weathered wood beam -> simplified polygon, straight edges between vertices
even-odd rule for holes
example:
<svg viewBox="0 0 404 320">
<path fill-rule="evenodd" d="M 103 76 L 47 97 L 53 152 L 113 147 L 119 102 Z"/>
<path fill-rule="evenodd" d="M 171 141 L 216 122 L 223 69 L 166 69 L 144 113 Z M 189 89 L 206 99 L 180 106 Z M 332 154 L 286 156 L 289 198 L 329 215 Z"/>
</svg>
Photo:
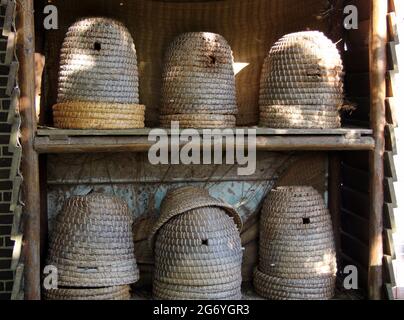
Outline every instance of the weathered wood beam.
<svg viewBox="0 0 404 320">
<path fill-rule="evenodd" d="M 110 137 L 112 136 L 80 137 L 68 137 L 61 139 L 55 139 L 40 136 L 35 139 L 35 148 L 38 153 L 82 153 L 131 152 L 146 152 L 155 142 L 149 141 L 147 136 L 130 137 L 120 136 Z M 316 151 L 320 150 L 324 151 L 333 150 L 372 150 L 374 146 L 374 142 L 372 137 L 362 137 L 353 139 L 341 136 L 309 136 L 305 135 L 300 137 L 292 136 L 258 136 L 256 139 L 256 146 L 258 151 Z M 179 142 L 179 147 L 184 146 L 187 142 Z M 245 140 L 244 146 L 248 146 Z"/>
<path fill-rule="evenodd" d="M 385 148 L 385 110 L 386 88 L 387 57 L 386 53 L 387 35 L 387 23 L 386 18 L 388 11 L 388 4 L 386 0 L 373 0 L 371 3 L 371 30 L 369 51 L 370 59 L 371 113 L 370 114 L 371 122 L 371 126 L 374 131 L 375 147 L 374 151 L 370 154 L 370 184 L 371 204 L 369 222 L 369 254 L 368 295 L 370 299 L 382 299 L 382 285 L 383 281 L 382 277 L 383 241 L 383 215 L 384 193 L 383 189 L 384 171 L 384 166 L 383 159 Z"/>
<path fill-rule="evenodd" d="M 19 85 L 21 92 L 19 107 L 22 122 L 21 127 L 21 143 L 23 151 L 21 165 L 22 174 L 24 178 L 24 182 L 22 188 L 22 194 L 24 205 L 23 211 L 24 223 L 24 242 L 23 246 L 24 266 L 24 281 L 25 299 L 32 300 L 39 300 L 41 296 L 40 291 L 40 207 L 38 161 L 38 156 L 34 149 L 34 140 L 36 128 L 35 107 L 35 95 L 34 32 L 33 0 L 21 0 L 17 2 L 17 53 L 20 64 L 19 73 Z"/>
</svg>

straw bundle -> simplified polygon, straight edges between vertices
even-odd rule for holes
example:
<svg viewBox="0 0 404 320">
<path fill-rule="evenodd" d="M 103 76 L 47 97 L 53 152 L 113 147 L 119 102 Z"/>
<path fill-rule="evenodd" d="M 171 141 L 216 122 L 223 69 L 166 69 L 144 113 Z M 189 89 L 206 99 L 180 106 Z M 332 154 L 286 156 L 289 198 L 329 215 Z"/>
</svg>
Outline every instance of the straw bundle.
<svg viewBox="0 0 404 320">
<path fill-rule="evenodd" d="M 237 227 L 241 228 L 240 218 L 231 207 L 209 196 L 207 191 L 191 187 L 186 187 L 170 191 L 161 206 L 161 215 L 152 231 L 150 239 L 155 253 L 155 265 L 153 287 L 153 294 L 158 299 L 241 299 L 241 274 L 242 250 L 239 232 Z"/>
<path fill-rule="evenodd" d="M 163 74 L 162 103 L 160 123 L 164 127 L 169 127 L 172 121 L 180 121 L 180 127 L 208 127 L 235 127 L 237 110 L 235 80 L 233 68 L 233 57 L 231 48 L 223 37 L 217 34 L 205 32 L 190 32 L 178 36 L 169 47 L 166 54 Z"/>
<path fill-rule="evenodd" d="M 271 49 L 264 63 L 261 79 L 259 104 L 260 108 L 260 125 L 265 127 L 282 128 L 336 128 L 341 126 L 339 111 L 343 104 L 343 70 L 342 61 L 335 45 L 323 33 L 316 31 L 308 31 L 289 34 L 281 38 Z"/>
<path fill-rule="evenodd" d="M 139 104 L 138 79 L 138 72 L 136 52 L 132 37 L 124 25 L 114 20 L 105 18 L 88 18 L 80 20 L 71 26 L 66 35 L 61 51 L 58 85 L 58 96 L 57 103 L 53 108 L 53 114 L 55 126 L 60 128 L 79 129 L 91 128 L 98 129 L 140 128 L 144 126 L 145 107 Z"/>
<path fill-rule="evenodd" d="M 140 278 L 133 250 L 132 219 L 125 202 L 118 198 L 95 193 L 85 196 L 74 196 L 66 201 L 61 212 L 56 218 L 55 227 L 50 241 L 47 264 L 55 266 L 58 271 L 58 285 L 66 289 L 73 288 L 102 288 L 126 285 L 136 282 Z M 69 293 L 77 295 L 79 291 L 75 292 L 67 291 Z"/>
<path fill-rule="evenodd" d="M 264 202 L 260 225 L 259 265 L 254 274 L 254 284 L 258 293 L 270 299 L 327 299 L 332 297 L 334 293 L 336 268 L 335 248 L 331 218 L 321 195 L 313 187 L 300 186 L 280 187 L 272 191 Z"/>
</svg>

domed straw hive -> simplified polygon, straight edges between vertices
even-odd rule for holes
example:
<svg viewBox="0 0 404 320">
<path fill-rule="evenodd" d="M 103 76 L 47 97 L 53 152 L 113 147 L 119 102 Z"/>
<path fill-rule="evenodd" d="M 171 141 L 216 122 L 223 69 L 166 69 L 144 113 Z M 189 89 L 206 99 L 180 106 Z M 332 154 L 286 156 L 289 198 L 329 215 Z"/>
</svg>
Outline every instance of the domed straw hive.
<svg viewBox="0 0 404 320">
<path fill-rule="evenodd" d="M 308 31 L 289 34 L 281 38 L 271 49 L 264 63 L 261 79 L 259 104 L 260 108 L 260 125 L 264 127 L 279 128 L 337 128 L 341 126 L 339 112 L 343 104 L 344 97 L 343 92 L 343 67 L 339 53 L 335 45 L 323 33 L 316 31 Z"/>
<path fill-rule="evenodd" d="M 190 32 L 178 36 L 171 44 L 167 50 L 163 75 L 162 96 L 162 103 L 160 121 L 162 127 L 170 127 L 172 121 L 179 121 L 180 127 L 197 128 L 234 127 L 236 123 L 237 106 L 236 97 L 235 79 L 233 67 L 233 57 L 231 48 L 223 37 L 217 34 L 205 32 Z"/>
<path fill-rule="evenodd" d="M 140 128 L 144 127 L 145 106 L 139 104 L 138 81 L 138 72 L 136 52 L 132 37 L 124 25 L 119 22 L 105 18 L 87 18 L 77 22 L 70 27 L 66 35 L 61 51 L 57 104 L 53 106 L 54 125 L 59 128 L 80 129 L 90 128 L 99 129 L 109 129 Z"/>
<path fill-rule="evenodd" d="M 85 196 L 73 196 L 66 201 L 61 212 L 57 216 L 49 247 L 47 264 L 55 266 L 58 271 L 58 290 L 51 290 L 47 293 L 47 297 L 56 297 L 60 298 L 69 297 L 80 297 L 84 299 L 88 297 L 126 297 L 129 284 L 136 282 L 139 276 L 133 249 L 132 218 L 125 202 L 118 198 L 95 193 Z"/>
<path fill-rule="evenodd" d="M 259 265 L 254 274 L 254 286 L 259 294 L 270 299 L 328 299 L 334 296 L 336 268 L 336 260 L 332 224 L 330 215 L 325 206 L 322 196 L 312 187 L 295 187 L 280 187 L 272 191 L 264 202 L 260 225 Z"/>
<path fill-rule="evenodd" d="M 233 208 L 211 197 L 206 190 L 190 187 L 185 187 L 169 192 L 163 202 L 161 208 L 161 216 L 152 230 L 150 239 L 155 253 L 155 266 L 153 286 L 153 294 L 156 299 L 241 299 L 241 274 L 242 250 L 239 232 L 241 228 L 241 220 Z"/>
</svg>

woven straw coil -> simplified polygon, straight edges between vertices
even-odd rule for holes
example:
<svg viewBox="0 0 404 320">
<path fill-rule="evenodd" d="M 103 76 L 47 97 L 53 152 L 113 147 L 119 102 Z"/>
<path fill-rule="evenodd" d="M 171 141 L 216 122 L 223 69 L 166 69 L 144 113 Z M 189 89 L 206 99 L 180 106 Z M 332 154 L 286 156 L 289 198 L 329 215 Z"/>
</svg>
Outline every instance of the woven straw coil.
<svg viewBox="0 0 404 320">
<path fill-rule="evenodd" d="M 258 293 L 270 299 L 327 299 L 333 296 L 335 283 L 336 263 L 335 248 L 331 218 L 322 197 L 314 188 L 305 186 L 291 186 L 289 187 L 280 187 L 270 192 L 263 205 L 260 224 L 259 265 L 254 275 L 254 283 Z"/>
<path fill-rule="evenodd" d="M 173 190 L 168 193 L 161 206 L 161 214 L 151 233 L 150 240 L 155 252 L 155 266 L 153 288 L 153 294 L 158 299 L 241 299 L 241 274 L 242 252 L 241 242 L 238 228 L 241 229 L 241 220 L 235 211 L 228 205 L 209 196 L 209 193 L 205 190 L 192 187 L 186 187 Z"/>
<path fill-rule="evenodd" d="M 259 106 L 261 110 L 260 119 L 260 126 L 278 128 L 336 128 L 341 126 L 339 111 L 344 103 L 343 84 L 343 70 L 342 61 L 336 47 L 323 33 L 316 31 L 309 31 L 289 34 L 281 38 L 271 49 L 264 63 L 261 78 Z M 311 111 L 320 110 L 325 104 L 333 108 L 327 115 L 315 116 L 306 112 L 299 112 L 299 107 L 307 110 L 306 106 L 310 106 Z M 290 111 L 293 107 L 293 115 Z"/>
<path fill-rule="evenodd" d="M 125 285 L 123 286 L 108 287 L 98 288 L 85 289 L 75 288 L 63 288 L 48 290 L 44 290 L 44 296 L 45 300 L 129 300 L 130 298 L 129 286 Z"/>
<path fill-rule="evenodd" d="M 124 25 L 116 20 L 101 18 L 87 18 L 78 21 L 70 27 L 67 33 L 61 50 L 58 86 L 58 96 L 57 103 L 54 107 L 54 123 L 56 127 L 70 129 L 115 129 L 144 128 L 144 121 L 145 107 L 139 104 L 138 79 L 138 72 L 136 52 L 132 37 Z"/>
<path fill-rule="evenodd" d="M 138 280 L 138 271 L 133 251 L 132 218 L 128 210 L 127 204 L 118 198 L 101 194 L 94 193 L 86 196 L 74 196 L 66 201 L 61 211 L 56 218 L 54 230 L 50 240 L 47 264 L 58 267 L 59 277 L 58 281 L 60 286 L 71 287 L 95 287 L 118 286 L 133 283 Z"/>
</svg>

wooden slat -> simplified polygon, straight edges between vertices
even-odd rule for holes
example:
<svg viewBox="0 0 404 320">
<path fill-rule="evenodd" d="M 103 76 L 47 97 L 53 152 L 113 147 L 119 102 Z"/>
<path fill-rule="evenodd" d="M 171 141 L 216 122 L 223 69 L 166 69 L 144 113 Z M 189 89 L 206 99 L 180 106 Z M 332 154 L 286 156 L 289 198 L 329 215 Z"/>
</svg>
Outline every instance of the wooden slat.
<svg viewBox="0 0 404 320">
<path fill-rule="evenodd" d="M 386 150 L 388 151 L 390 151 L 394 154 L 392 155 L 397 155 L 397 144 L 394 127 L 391 125 L 386 125 L 385 128 L 385 136 Z"/>
<path fill-rule="evenodd" d="M 384 155 L 384 163 L 385 177 L 389 177 L 393 179 L 393 181 L 397 181 L 397 175 L 396 171 L 394 158 L 393 153 L 392 151 L 386 151 Z"/>
<path fill-rule="evenodd" d="M 345 135 L 349 134 L 372 135 L 372 130 L 361 128 L 346 128 L 324 129 L 275 129 L 271 128 L 245 127 L 239 127 L 235 128 L 227 128 L 226 131 L 231 130 L 231 134 L 237 132 L 241 132 L 246 135 L 249 129 L 254 129 L 257 135 L 333 135 Z M 155 128 L 112 130 L 102 130 L 90 129 L 76 130 L 49 128 L 39 128 L 37 132 L 37 136 L 50 136 L 48 137 L 57 136 L 63 137 L 78 136 L 150 136 L 156 128 Z M 181 133 L 184 129 L 177 130 L 163 129 L 169 135 Z M 203 129 L 199 129 L 195 131 L 199 134 L 203 133 Z"/>
<path fill-rule="evenodd" d="M 19 63 L 15 61 L 13 61 L 10 66 L 6 90 L 6 94 L 10 96 L 11 96 L 12 93 L 16 83 L 16 79 L 18 71 L 19 65 Z"/>
<path fill-rule="evenodd" d="M 328 205 L 329 209 L 332 220 L 334 237 L 335 241 L 335 245 L 337 256 L 337 266 L 340 267 L 340 257 L 341 247 L 340 242 L 341 214 L 341 183 L 342 179 L 341 168 L 341 153 L 333 152 L 329 154 L 329 161 L 328 192 L 329 198 Z"/>
<path fill-rule="evenodd" d="M 388 0 L 388 12 L 397 12 L 397 1 L 395 0 Z"/>
<path fill-rule="evenodd" d="M 352 152 L 348 153 L 344 153 L 342 156 L 342 160 L 343 162 L 351 167 L 365 171 L 369 171 L 369 156 L 368 152 Z"/>
<path fill-rule="evenodd" d="M 5 10 L 4 24 L 2 30 L 2 35 L 6 37 L 12 32 L 14 20 L 15 8 L 15 3 L 12 1 L 8 1 L 7 3 L 6 12 Z"/>
<path fill-rule="evenodd" d="M 385 178 L 384 181 L 384 194 L 385 202 L 390 203 L 392 204 L 394 208 L 397 208 L 397 199 L 396 197 L 394 185 L 393 178 Z"/>
<path fill-rule="evenodd" d="M 354 259 L 362 266 L 367 266 L 369 262 L 368 250 L 368 246 L 359 240 L 352 236 L 344 232 L 341 232 L 341 246 L 342 252 L 346 254 Z"/>
<path fill-rule="evenodd" d="M 64 139 L 52 139 L 43 136 L 35 138 L 35 150 L 40 153 L 74 153 L 97 152 L 147 152 L 154 143 L 145 136 L 131 137 L 122 136 L 108 137 L 101 136 L 85 137 L 60 137 Z M 304 136 L 260 136 L 256 137 L 256 147 L 257 151 L 316 151 L 321 150 L 325 151 L 334 150 L 372 150 L 374 146 L 374 140 L 370 137 L 362 137 L 358 138 L 350 137 L 320 136 L 306 135 Z M 182 141 L 178 144 L 174 140 L 173 144 L 179 147 L 182 147 L 189 142 Z M 243 146 L 247 147 L 247 141 L 245 141 Z"/>
<path fill-rule="evenodd" d="M 23 264 L 19 264 L 16 269 L 14 281 L 12 291 L 11 300 L 22 300 L 23 298 L 21 295 L 22 291 L 23 292 L 22 288 L 24 279 L 23 278 L 24 270 L 24 266 Z"/>
<path fill-rule="evenodd" d="M 396 99 L 393 97 L 388 97 L 390 98 L 386 98 L 386 120 L 388 124 L 393 125 L 393 127 L 397 127 L 398 125 L 398 121 L 396 105 Z"/>
<path fill-rule="evenodd" d="M 393 70 L 397 72 L 399 71 L 397 54 L 396 49 L 396 44 L 393 42 L 389 42 L 387 45 L 387 50 L 388 68 L 389 70 Z"/>
<path fill-rule="evenodd" d="M 383 260 L 384 274 L 384 278 L 386 283 L 390 283 L 394 288 L 396 286 L 396 282 L 394 269 L 392 261 L 392 257 L 388 255 L 384 255 Z"/>
<path fill-rule="evenodd" d="M 384 203 L 383 212 L 383 216 L 384 228 L 389 229 L 393 230 L 393 234 L 396 230 L 396 223 L 395 219 L 394 208 L 392 203 Z"/>
<path fill-rule="evenodd" d="M 388 29 L 389 41 L 392 41 L 396 43 L 397 44 L 399 44 L 399 37 L 397 21 L 397 17 L 395 12 L 390 12 L 387 17 L 388 21 Z"/>
<path fill-rule="evenodd" d="M 383 238 L 384 246 L 383 244 L 384 250 L 384 254 L 391 256 L 392 259 L 396 259 L 396 255 L 393 238 L 392 230 L 390 229 L 384 229 L 383 234 Z"/>
<path fill-rule="evenodd" d="M 354 213 L 366 219 L 370 218 L 369 217 L 369 207 L 370 203 L 369 196 L 367 195 L 343 186 L 342 189 L 342 209 L 344 209 Z"/>
<path fill-rule="evenodd" d="M 389 283 L 385 283 L 384 286 L 384 290 L 385 298 L 388 300 L 395 300 L 393 289 L 393 286 Z"/>
<path fill-rule="evenodd" d="M 341 210 L 341 229 L 348 234 L 349 234 L 358 239 L 364 243 L 368 243 L 369 237 L 368 228 L 367 228 L 369 221 L 357 215 L 346 210 Z"/>
<path fill-rule="evenodd" d="M 343 182 L 344 186 L 348 187 L 351 189 L 367 194 L 369 191 L 369 173 L 365 171 L 358 169 L 350 167 L 347 165 L 343 164 L 342 167 Z"/>
<path fill-rule="evenodd" d="M 388 72 L 387 70 L 386 83 L 386 97 L 393 97 L 397 95 L 395 93 L 397 88 L 396 77 L 397 72 L 394 70 L 389 70 Z"/>
</svg>

